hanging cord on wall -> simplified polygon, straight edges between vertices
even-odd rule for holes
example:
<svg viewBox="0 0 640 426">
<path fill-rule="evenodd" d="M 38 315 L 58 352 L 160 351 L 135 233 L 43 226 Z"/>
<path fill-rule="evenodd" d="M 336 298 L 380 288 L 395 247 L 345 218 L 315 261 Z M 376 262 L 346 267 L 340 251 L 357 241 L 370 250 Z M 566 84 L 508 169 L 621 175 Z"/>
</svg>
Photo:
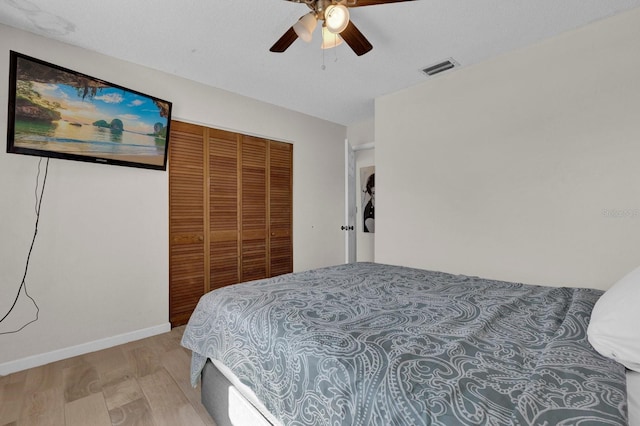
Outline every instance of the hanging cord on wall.
<svg viewBox="0 0 640 426">
<path fill-rule="evenodd" d="M 36 219 L 34 233 L 27 257 L 23 277 L 15 298 L 12 305 L 8 311 L 0 320 L 0 324 L 9 316 L 14 309 L 19 299 L 20 294 L 23 288 L 25 294 L 32 302 L 36 309 L 36 318 L 28 322 L 18 329 L 13 331 L 4 332 L 0 332 L 1 335 L 17 333 L 29 325 L 37 321 L 39 317 L 39 307 L 34 298 L 28 294 L 26 280 L 31 254 L 34 246 L 38 230 L 41 208 L 48 173 L 49 159 L 47 157 L 41 191 L 38 195 L 38 190 L 40 178 L 42 158 L 39 159 L 38 166 L 38 171 L 36 179 L 35 196 L 36 201 L 35 206 Z"/>
</svg>

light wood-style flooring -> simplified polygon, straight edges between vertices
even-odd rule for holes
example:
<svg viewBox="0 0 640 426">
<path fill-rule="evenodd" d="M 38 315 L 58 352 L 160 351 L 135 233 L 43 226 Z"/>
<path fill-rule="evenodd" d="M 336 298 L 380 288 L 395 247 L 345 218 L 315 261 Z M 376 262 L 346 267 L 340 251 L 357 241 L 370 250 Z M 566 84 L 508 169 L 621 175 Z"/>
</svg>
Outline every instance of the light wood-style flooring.
<svg viewBox="0 0 640 426">
<path fill-rule="evenodd" d="M 145 425 L 154 426 L 203 425 L 216 425 L 200 402 L 200 389 L 191 387 L 189 376 L 191 353 L 180 346 L 180 341 L 185 326 L 174 328 L 171 332 L 5 376 L 0 378 L 0 426 L 42 425 L 60 426 Z"/>
</svg>

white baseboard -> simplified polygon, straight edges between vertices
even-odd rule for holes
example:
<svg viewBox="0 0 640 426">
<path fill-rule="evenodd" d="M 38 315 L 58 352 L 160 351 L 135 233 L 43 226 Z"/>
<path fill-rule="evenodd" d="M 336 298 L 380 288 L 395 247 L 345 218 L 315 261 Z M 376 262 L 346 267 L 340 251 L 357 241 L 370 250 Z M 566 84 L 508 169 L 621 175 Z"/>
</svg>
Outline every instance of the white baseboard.
<svg viewBox="0 0 640 426">
<path fill-rule="evenodd" d="M 80 355 L 104 349 L 153 336 L 167 332 L 171 330 L 170 322 L 160 325 L 106 338 L 70 347 L 57 350 L 12 361 L 0 364 L 0 376 L 11 374 L 16 372 L 43 365 Z"/>
</svg>

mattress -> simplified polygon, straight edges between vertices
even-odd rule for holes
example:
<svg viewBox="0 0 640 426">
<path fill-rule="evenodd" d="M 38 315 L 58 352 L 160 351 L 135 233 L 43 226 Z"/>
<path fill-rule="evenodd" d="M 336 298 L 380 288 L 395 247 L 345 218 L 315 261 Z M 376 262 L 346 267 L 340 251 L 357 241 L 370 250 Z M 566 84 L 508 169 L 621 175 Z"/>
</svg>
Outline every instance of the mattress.
<svg viewBox="0 0 640 426">
<path fill-rule="evenodd" d="M 185 331 L 182 344 L 193 351 L 192 381 L 196 382 L 208 358 L 220 360 L 263 404 L 282 425 L 457 424 L 570 424 L 578 419 L 605 424 L 627 424 L 625 367 L 594 352 L 585 337 L 591 308 L 602 292 L 598 290 L 533 286 L 387 265 L 363 263 L 336 266 L 226 287 L 203 296 Z"/>
</svg>

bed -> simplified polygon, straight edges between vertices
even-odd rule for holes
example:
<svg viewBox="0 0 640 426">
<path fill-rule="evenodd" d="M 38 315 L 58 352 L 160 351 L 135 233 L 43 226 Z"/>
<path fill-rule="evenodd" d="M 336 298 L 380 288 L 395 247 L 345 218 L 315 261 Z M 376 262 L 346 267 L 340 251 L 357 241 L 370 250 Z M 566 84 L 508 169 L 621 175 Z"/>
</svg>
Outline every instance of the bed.
<svg viewBox="0 0 640 426">
<path fill-rule="evenodd" d="M 202 297 L 185 330 L 181 344 L 192 351 L 191 380 L 194 385 L 202 379 L 202 399 L 218 425 L 266 425 L 495 425 L 628 424 L 626 370 L 623 364 L 594 350 L 588 339 L 587 330 L 593 308 L 603 292 L 595 289 L 534 286 L 376 263 L 355 263 L 312 270 L 220 288 Z"/>
</svg>

